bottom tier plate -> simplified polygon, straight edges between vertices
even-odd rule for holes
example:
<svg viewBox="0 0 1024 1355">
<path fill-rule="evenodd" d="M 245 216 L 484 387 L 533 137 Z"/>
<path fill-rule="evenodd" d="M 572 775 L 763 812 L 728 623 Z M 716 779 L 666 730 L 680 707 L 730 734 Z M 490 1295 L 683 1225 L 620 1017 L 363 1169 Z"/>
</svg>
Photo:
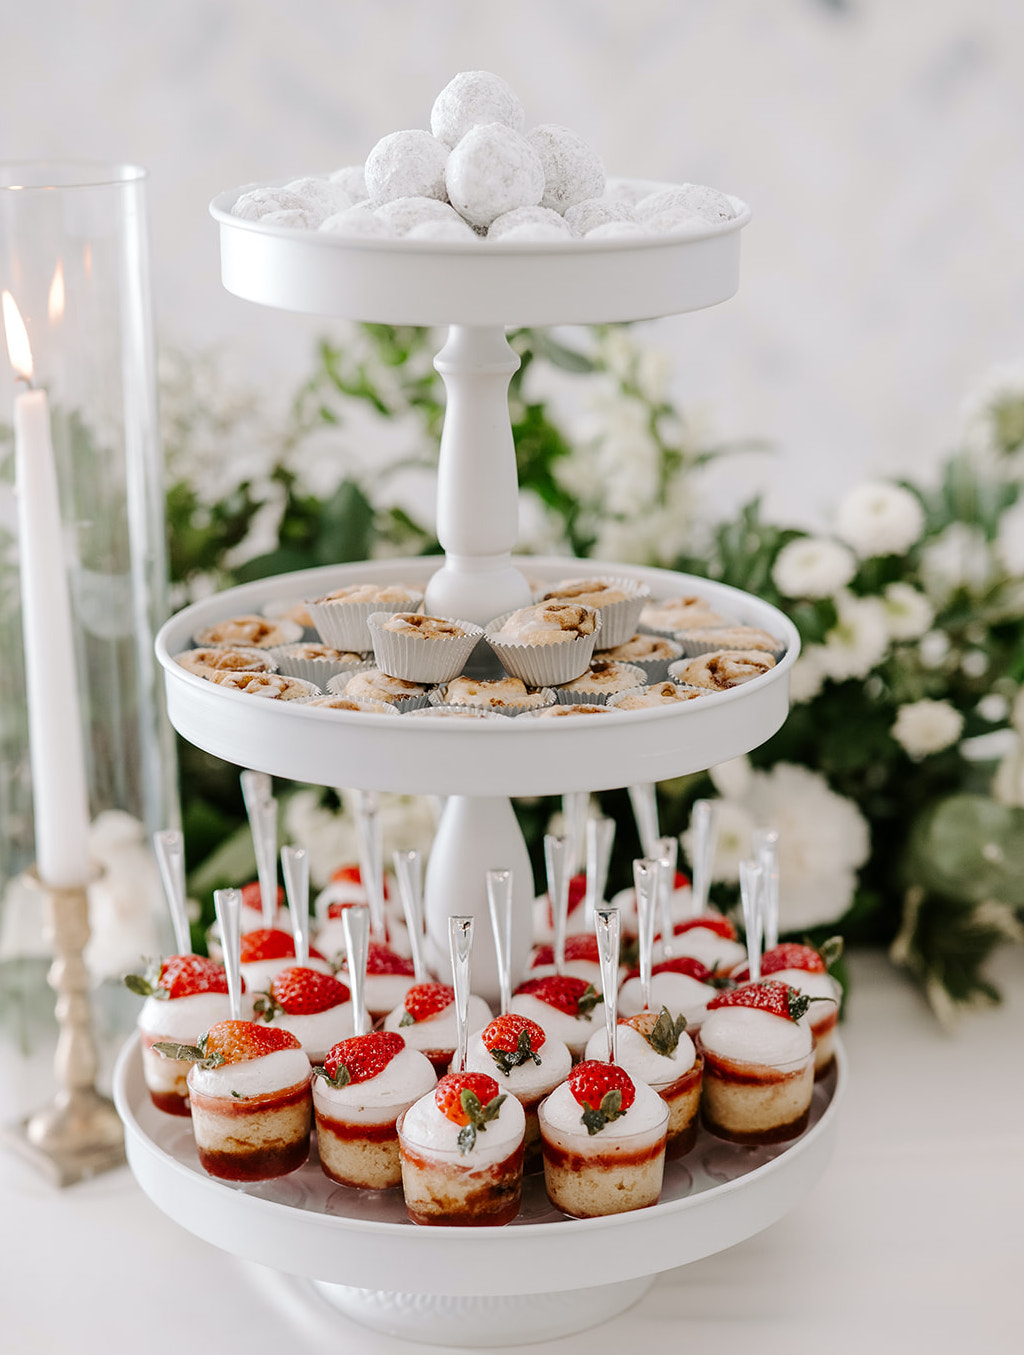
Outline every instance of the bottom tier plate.
<svg viewBox="0 0 1024 1355">
<path fill-rule="evenodd" d="M 590 1288 L 649 1276 L 723 1250 L 766 1228 L 802 1199 L 823 1172 L 832 1153 L 846 1074 L 843 1050 L 838 1047 L 835 1068 L 815 1088 L 808 1130 L 789 1145 L 741 1147 L 724 1143 L 701 1130 L 695 1148 L 682 1160 L 667 1164 L 661 1202 L 652 1208 L 598 1219 L 571 1220 L 551 1207 L 540 1175 L 525 1178 L 522 1211 L 514 1223 L 499 1229 L 421 1228 L 407 1221 L 401 1191 L 363 1192 L 336 1185 L 323 1175 L 314 1150 L 305 1166 L 288 1177 L 256 1185 L 232 1185 L 207 1176 L 198 1163 L 189 1120 L 163 1114 L 151 1104 L 143 1079 L 139 1041 L 135 1035 L 122 1052 L 115 1071 L 115 1102 L 125 1125 L 128 1161 L 141 1188 L 164 1213 L 201 1238 L 237 1256 L 327 1284 L 419 1295 L 501 1296 Z"/>
</svg>

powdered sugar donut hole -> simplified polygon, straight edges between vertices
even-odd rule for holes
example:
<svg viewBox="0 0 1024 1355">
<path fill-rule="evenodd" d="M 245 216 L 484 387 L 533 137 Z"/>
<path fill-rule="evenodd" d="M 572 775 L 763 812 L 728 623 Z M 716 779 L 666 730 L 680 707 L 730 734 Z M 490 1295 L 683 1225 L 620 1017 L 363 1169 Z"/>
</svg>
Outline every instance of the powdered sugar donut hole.
<svg viewBox="0 0 1024 1355">
<path fill-rule="evenodd" d="M 497 240 L 502 238 L 509 232 L 527 224 L 537 224 L 546 226 L 567 236 L 571 233 L 565 219 L 553 210 L 538 205 L 516 208 L 497 217 L 491 224 L 487 233 L 487 240 Z"/>
<path fill-rule="evenodd" d="M 451 219 L 434 219 L 424 221 L 410 229 L 406 234 L 405 239 L 414 240 L 475 244 L 480 241 L 481 237 L 453 211 Z"/>
<path fill-rule="evenodd" d="M 310 227 L 318 227 L 323 220 L 353 205 L 356 200 L 342 185 L 323 178 L 313 177 L 304 177 L 286 184 L 284 191 L 294 194 L 303 204 L 303 208 L 308 216 Z"/>
<path fill-rule="evenodd" d="M 365 200 L 368 196 L 365 180 L 364 168 L 362 164 L 343 167 L 335 171 L 328 176 L 330 181 L 337 184 L 348 193 L 353 204 Z"/>
<path fill-rule="evenodd" d="M 540 156 L 528 140 L 504 123 L 493 122 L 472 127 L 449 154 L 445 176 L 448 196 L 454 208 L 473 226 L 487 228 L 499 216 L 516 208 L 539 205 L 545 189 L 545 175 Z"/>
<path fill-rule="evenodd" d="M 324 220 L 319 227 L 320 232 L 354 237 L 373 238 L 397 238 L 398 232 L 392 222 L 379 217 L 367 200 Z"/>
<path fill-rule="evenodd" d="M 263 224 L 305 229 L 315 228 L 317 223 L 305 210 L 289 208 L 268 212 L 259 219 Z"/>
<path fill-rule="evenodd" d="M 604 198 L 594 198 L 584 200 L 569 207 L 565 213 L 564 220 L 574 235 L 581 236 L 586 235 L 596 228 L 614 222 L 630 222 L 636 220 L 636 214 L 632 206 L 625 202 L 608 200 Z"/>
<path fill-rule="evenodd" d="M 450 222 L 465 227 L 465 223 L 450 205 L 431 197 L 412 196 L 394 199 L 377 208 L 375 214 L 377 218 L 390 224 L 396 234 L 404 236 L 413 228 L 428 222 Z"/>
<path fill-rule="evenodd" d="M 571 233 L 559 230 L 544 222 L 526 222 L 507 231 L 500 239 L 500 243 L 544 243 L 567 244 L 573 241 Z"/>
<path fill-rule="evenodd" d="M 555 124 L 543 124 L 532 129 L 528 134 L 527 139 L 539 155 L 545 173 L 545 186 L 541 204 L 563 214 L 570 206 L 587 199 L 600 197 L 604 191 L 606 178 L 603 163 L 593 148 L 571 129 Z"/>
<path fill-rule="evenodd" d="M 232 208 L 232 214 L 243 219 L 253 221 L 260 220 L 271 213 L 286 210 L 304 211 L 304 204 L 297 194 L 290 192 L 283 188 L 257 187 L 242 193 L 238 198 Z"/>
<path fill-rule="evenodd" d="M 520 132 L 525 124 L 525 114 L 519 98 L 505 80 L 489 71 L 469 71 L 457 74 L 436 98 L 430 115 L 430 126 L 434 136 L 452 149 L 473 126 L 489 123 L 500 123 Z"/>
<path fill-rule="evenodd" d="M 445 167 L 448 156 L 448 147 L 427 132 L 420 130 L 406 130 L 387 134 L 371 150 L 364 167 L 365 182 L 369 198 L 375 208 L 397 198 L 424 197 L 446 200 Z"/>
<path fill-rule="evenodd" d="M 642 198 L 636 205 L 637 219 L 652 221 L 669 213 L 678 214 L 681 219 L 685 212 L 708 224 L 718 225 L 735 217 L 735 211 L 727 197 L 717 190 L 706 186 L 688 183 L 655 191 Z"/>
</svg>

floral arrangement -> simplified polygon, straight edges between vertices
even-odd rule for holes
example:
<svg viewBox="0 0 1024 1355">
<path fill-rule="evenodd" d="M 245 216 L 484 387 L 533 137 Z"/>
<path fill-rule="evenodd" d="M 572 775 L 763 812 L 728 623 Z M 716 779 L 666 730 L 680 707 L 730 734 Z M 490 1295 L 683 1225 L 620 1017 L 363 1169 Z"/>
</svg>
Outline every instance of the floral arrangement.
<svg viewBox="0 0 1024 1355">
<path fill-rule="evenodd" d="M 524 330 L 510 336 L 522 362 L 509 391 L 519 468 L 521 551 L 582 555 L 682 569 L 747 589 L 786 611 L 800 631 L 804 649 L 792 673 L 792 714 L 778 734 L 748 757 L 658 787 L 663 831 L 685 831 L 694 798 L 712 794 L 720 800 L 715 899 L 734 907 L 739 861 L 750 853 L 753 828 L 770 823 L 780 831 L 781 923 L 784 933 L 820 941 L 838 928 L 850 943 L 881 944 L 917 977 L 940 1018 L 998 995 L 984 977 L 983 963 L 997 943 L 1024 938 L 1024 374 L 1000 371 L 967 404 L 959 449 L 947 460 L 936 487 L 884 481 L 860 485 L 838 504 L 830 533 L 815 535 L 765 520 L 757 499 L 717 526 L 701 525 L 701 469 L 736 448 L 716 445 L 671 402 L 669 363 L 622 326 L 562 334 Z M 174 363 L 163 386 L 171 475 L 168 512 L 174 587 L 182 603 L 214 587 L 301 567 L 378 555 L 434 552 L 434 482 L 444 391 L 430 363 L 440 340 L 428 331 L 360 325 L 343 344 L 322 341 L 315 370 L 289 408 L 275 413 L 211 376 L 212 364 Z M 183 785 L 193 888 L 205 894 L 251 867 L 234 771 L 183 745 Z M 287 803 L 287 832 L 313 849 L 314 880 L 352 852 L 352 816 L 343 794 L 301 789 Z M 601 807 L 620 821 L 611 883 L 625 883 L 636 842 L 625 791 L 600 796 Z M 395 796 L 387 811 L 397 846 L 426 839 L 432 820 L 422 803 Z M 517 805 L 534 851 L 556 805 Z"/>
</svg>

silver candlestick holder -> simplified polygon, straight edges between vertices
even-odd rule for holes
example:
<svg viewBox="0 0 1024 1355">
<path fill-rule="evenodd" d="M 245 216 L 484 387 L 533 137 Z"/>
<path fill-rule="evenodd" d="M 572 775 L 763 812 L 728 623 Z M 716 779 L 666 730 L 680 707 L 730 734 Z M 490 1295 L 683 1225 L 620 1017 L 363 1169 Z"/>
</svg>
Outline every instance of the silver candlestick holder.
<svg viewBox="0 0 1024 1355">
<path fill-rule="evenodd" d="M 19 1122 L 4 1128 L 0 1140 L 60 1188 L 125 1164 L 123 1127 L 112 1102 L 97 1091 L 98 1055 L 93 1031 L 88 972 L 83 957 L 89 934 L 87 891 L 89 883 L 60 889 L 46 884 L 33 866 L 22 876 L 26 884 L 40 893 L 45 901 L 46 935 L 54 956 L 47 979 L 56 996 L 55 1012 L 59 1029 L 53 1068 L 58 1088 L 52 1101 Z"/>
</svg>

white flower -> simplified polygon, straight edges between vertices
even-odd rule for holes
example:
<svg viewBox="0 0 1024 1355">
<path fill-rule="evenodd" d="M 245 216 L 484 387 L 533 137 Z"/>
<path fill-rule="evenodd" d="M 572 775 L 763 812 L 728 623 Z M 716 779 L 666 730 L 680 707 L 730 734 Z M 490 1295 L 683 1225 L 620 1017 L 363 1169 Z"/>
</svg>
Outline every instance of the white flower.
<svg viewBox="0 0 1024 1355">
<path fill-rule="evenodd" d="M 885 656 L 889 643 L 889 632 L 883 604 L 877 599 L 871 597 L 861 598 L 848 593 L 841 593 L 836 599 L 838 617 L 836 625 L 827 633 L 825 643 L 819 650 L 818 661 L 825 674 L 836 682 L 866 677 Z"/>
<path fill-rule="evenodd" d="M 1024 575 L 1024 493 L 1020 498 L 1002 514 L 999 520 L 995 545 L 996 553 L 1008 574 L 1015 576 Z"/>
<path fill-rule="evenodd" d="M 1004 756 L 997 769 L 992 784 L 992 795 L 1000 804 L 1019 807 L 1024 806 L 1024 740 L 1016 737 L 1014 747 Z"/>
<path fill-rule="evenodd" d="M 971 592 L 981 592 L 989 580 L 992 570 L 992 558 L 990 549 L 982 528 L 955 521 L 924 548 L 921 557 L 921 572 L 926 591 L 941 606 L 957 589 L 964 588 Z"/>
<path fill-rule="evenodd" d="M 968 452 L 985 468 L 1004 469 L 1006 456 L 1024 447 L 1024 367 L 999 366 L 990 372 L 978 389 L 965 400 L 962 408 L 964 444 Z"/>
<path fill-rule="evenodd" d="M 666 351 L 657 347 L 643 346 L 637 358 L 635 377 L 637 386 L 645 398 L 655 405 L 665 402 L 668 398 L 673 371 L 673 363 L 670 354 Z"/>
<path fill-rule="evenodd" d="M 886 482 L 872 482 L 857 487 L 845 496 L 839 506 L 836 522 L 836 534 L 854 549 L 861 558 L 905 553 L 920 536 L 925 524 L 924 511 L 918 498 L 905 488 Z"/>
<path fill-rule="evenodd" d="M 948 636 L 942 630 L 932 630 L 923 636 L 918 647 L 919 660 L 924 668 L 931 670 L 939 669 L 943 666 L 950 652 L 951 646 Z"/>
<path fill-rule="evenodd" d="M 892 735 L 914 761 L 948 748 L 959 740 L 964 724 L 964 716 L 947 701 L 923 699 L 900 707 L 891 730 Z"/>
<path fill-rule="evenodd" d="M 118 977 L 138 966 L 142 958 L 158 955 L 162 948 L 156 921 L 166 916 L 166 904 L 155 859 L 146 837 L 145 826 L 131 815 L 121 810 L 106 810 L 95 819 L 89 830 L 89 854 L 103 869 L 103 874 L 87 889 L 90 933 L 83 958 L 94 979 Z"/>
<path fill-rule="evenodd" d="M 1020 733 L 1024 736 L 1024 687 L 1020 687 L 1014 699 L 1010 717 L 1012 725 Z"/>
<path fill-rule="evenodd" d="M 803 650 L 790 671 L 790 701 L 795 704 L 807 703 L 815 698 L 820 692 L 826 679 L 826 674 L 821 664 L 820 653 L 821 646 L 809 646 Z"/>
<path fill-rule="evenodd" d="M 856 872 L 869 856 L 870 844 L 868 825 L 854 802 L 835 793 L 820 774 L 799 765 L 779 763 L 769 771 L 752 771 L 740 797 L 723 799 L 719 808 L 719 834 L 713 873 L 716 879 L 734 881 L 738 878 L 738 862 L 750 855 L 754 827 L 773 827 L 779 831 L 780 929 L 788 933 L 835 921 L 849 907 L 856 885 Z"/>
<path fill-rule="evenodd" d="M 963 654 L 960 661 L 961 670 L 967 677 L 976 679 L 981 677 L 989 670 L 989 656 L 981 649 L 972 649 Z"/>
<path fill-rule="evenodd" d="M 979 700 L 976 709 L 979 717 L 990 723 L 1000 723 L 1006 720 L 1010 712 L 1010 706 L 1005 696 L 993 692 L 987 694 Z"/>
<path fill-rule="evenodd" d="M 748 758 L 742 755 L 709 768 L 709 776 L 719 795 L 728 799 L 737 799 L 742 797 L 750 787 L 753 770 Z"/>
<path fill-rule="evenodd" d="M 926 596 L 920 591 L 909 584 L 897 582 L 887 586 L 884 592 L 883 607 L 890 638 L 894 640 L 907 640 L 919 638 L 927 631 L 934 618 L 934 611 Z"/>
<path fill-rule="evenodd" d="M 772 569 L 772 579 L 783 596 L 799 598 L 827 598 L 850 582 L 856 571 L 856 562 L 851 552 L 844 546 L 830 539 L 815 537 L 802 537 L 787 543 L 778 554 Z"/>
</svg>

